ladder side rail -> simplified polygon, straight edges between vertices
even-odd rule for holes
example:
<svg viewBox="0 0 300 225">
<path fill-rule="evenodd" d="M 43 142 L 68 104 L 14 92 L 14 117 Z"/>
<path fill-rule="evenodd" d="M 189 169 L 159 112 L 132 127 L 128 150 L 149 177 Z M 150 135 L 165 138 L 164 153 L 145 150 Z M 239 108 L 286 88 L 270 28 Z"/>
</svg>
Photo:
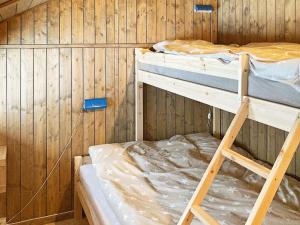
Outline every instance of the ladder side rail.
<svg viewBox="0 0 300 225">
<path fill-rule="evenodd" d="M 190 224 L 192 220 L 192 216 L 191 209 L 193 205 L 200 205 L 219 170 L 225 158 L 222 153 L 223 149 L 231 147 L 242 126 L 248 115 L 248 107 L 249 107 L 247 98 L 245 98 L 242 103 L 238 111 L 226 133 L 217 150 L 215 154 L 196 189 L 194 193 L 183 214 L 178 223 L 180 225 L 186 225 Z"/>
<path fill-rule="evenodd" d="M 289 165 L 295 153 L 300 142 L 300 112 L 294 125 L 289 134 L 277 158 L 267 179 L 251 212 L 245 225 L 254 225 L 261 224 L 274 197 Z"/>
</svg>

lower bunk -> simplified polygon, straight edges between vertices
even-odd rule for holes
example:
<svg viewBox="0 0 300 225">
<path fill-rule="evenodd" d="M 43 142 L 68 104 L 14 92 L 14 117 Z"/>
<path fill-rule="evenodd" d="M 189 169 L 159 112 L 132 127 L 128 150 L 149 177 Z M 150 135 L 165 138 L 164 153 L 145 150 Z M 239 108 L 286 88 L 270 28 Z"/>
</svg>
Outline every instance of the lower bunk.
<svg viewBox="0 0 300 225">
<path fill-rule="evenodd" d="M 203 133 L 183 136 L 178 135 L 166 140 L 154 142 L 143 141 L 120 144 L 109 144 L 89 147 L 89 157 L 75 157 L 75 217 L 80 218 L 82 215 L 81 208 L 82 206 L 90 224 L 91 225 L 107 225 L 130 224 L 137 225 L 168 224 L 176 224 L 194 192 L 200 180 L 220 143 L 220 141 L 209 134 Z M 248 170 L 243 168 L 231 161 L 225 161 L 220 172 L 217 176 L 202 205 L 205 210 L 222 224 L 244 224 L 253 206 L 264 183 L 264 179 Z M 280 187 L 264 221 L 264 224 L 299 224 L 300 218 L 300 182 L 286 175 Z M 236 151 L 250 158 L 247 152 L 240 148 L 234 147 Z M 195 219 L 191 224 L 203 224 Z"/>
</svg>

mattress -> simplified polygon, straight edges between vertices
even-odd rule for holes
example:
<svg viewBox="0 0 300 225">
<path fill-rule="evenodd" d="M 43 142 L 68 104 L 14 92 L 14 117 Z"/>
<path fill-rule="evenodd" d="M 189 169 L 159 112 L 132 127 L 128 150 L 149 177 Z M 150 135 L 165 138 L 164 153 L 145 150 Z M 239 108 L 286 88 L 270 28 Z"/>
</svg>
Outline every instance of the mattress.
<svg viewBox="0 0 300 225">
<path fill-rule="evenodd" d="M 120 224 L 116 216 L 112 210 L 102 190 L 101 184 L 101 180 L 96 176 L 96 171 L 93 165 L 92 164 L 88 164 L 80 167 L 80 179 L 81 183 L 86 191 L 88 195 L 89 200 L 91 203 L 94 210 L 95 208 L 95 214 L 98 220 L 102 222 L 102 224 L 100 225 L 120 225 Z"/>
<path fill-rule="evenodd" d="M 295 89 L 291 85 L 280 82 L 270 80 L 255 76 L 250 74 L 249 79 L 249 83 L 248 90 L 249 96 L 269 101 L 286 105 L 298 108 L 300 108 L 300 92 Z M 205 75 L 205 74 L 198 73 L 180 70 L 179 69 L 169 68 L 138 62 L 138 69 L 144 71 L 153 73 L 169 77 L 199 84 L 228 91 L 237 93 L 238 89 L 238 81 L 236 80 L 221 77 Z"/>
<path fill-rule="evenodd" d="M 176 224 L 199 182 L 220 142 L 209 134 L 193 134 L 184 136 L 178 135 L 166 140 L 155 142 L 134 142 L 122 144 L 110 144 L 94 146 L 89 149 L 90 156 L 92 160 L 93 166 L 83 166 L 80 171 L 82 181 L 95 205 L 98 216 L 104 215 L 105 219 L 113 224 L 150 225 L 169 225 Z M 257 197 L 259 191 L 264 183 L 264 179 L 230 161 L 225 161 L 220 172 L 217 176 L 204 201 L 202 207 L 224 225 L 244 224 L 247 217 Z M 300 199 L 299 182 L 292 178 L 285 177 L 266 217 L 264 224 L 271 224 L 294 225 L 299 224 L 300 218 L 299 204 Z M 250 157 L 246 152 L 239 148 L 234 147 L 235 150 Z M 200 221 L 193 219 L 192 225 L 201 225 Z"/>
<path fill-rule="evenodd" d="M 300 93 L 300 44 L 292 43 L 251 43 L 243 46 L 233 45 L 223 45 L 215 44 L 201 40 L 168 40 L 155 44 L 153 47 L 156 52 L 177 55 L 186 55 L 198 58 L 199 57 L 221 59 L 224 61 L 233 61 L 237 60 L 241 54 L 248 54 L 250 57 L 250 72 L 256 76 L 290 85 Z"/>
</svg>

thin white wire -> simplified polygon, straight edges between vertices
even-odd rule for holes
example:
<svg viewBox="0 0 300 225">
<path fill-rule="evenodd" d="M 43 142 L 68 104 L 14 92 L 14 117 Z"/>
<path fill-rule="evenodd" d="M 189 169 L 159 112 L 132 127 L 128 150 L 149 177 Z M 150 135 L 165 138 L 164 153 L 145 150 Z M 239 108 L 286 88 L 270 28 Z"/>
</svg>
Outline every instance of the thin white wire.
<svg viewBox="0 0 300 225">
<path fill-rule="evenodd" d="M 71 136 L 70 137 L 63 149 L 62 147 L 62 152 L 53 167 L 50 171 L 48 175 L 45 180 L 36 192 L 31 198 L 26 205 L 11 218 L 7 223 L 9 224 L 13 220 L 27 208 L 41 191 L 44 187 L 51 176 L 58 165 L 61 159 L 64 154 L 68 149 L 69 144 L 70 146 L 71 141 L 76 133 L 78 127 L 82 120 L 83 111 L 81 111 L 78 119 L 75 124 L 76 124 L 72 130 Z"/>
</svg>

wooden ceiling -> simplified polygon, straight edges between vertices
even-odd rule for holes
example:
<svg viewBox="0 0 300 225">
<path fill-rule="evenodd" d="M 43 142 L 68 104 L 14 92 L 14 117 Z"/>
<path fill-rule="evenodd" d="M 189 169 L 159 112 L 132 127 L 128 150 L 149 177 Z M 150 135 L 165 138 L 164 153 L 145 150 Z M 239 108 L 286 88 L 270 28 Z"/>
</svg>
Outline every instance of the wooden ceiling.
<svg viewBox="0 0 300 225">
<path fill-rule="evenodd" d="M 0 22 L 13 16 L 20 13 L 25 11 L 33 7 L 43 3 L 47 1 L 48 0 L 0 0 Z"/>
</svg>

